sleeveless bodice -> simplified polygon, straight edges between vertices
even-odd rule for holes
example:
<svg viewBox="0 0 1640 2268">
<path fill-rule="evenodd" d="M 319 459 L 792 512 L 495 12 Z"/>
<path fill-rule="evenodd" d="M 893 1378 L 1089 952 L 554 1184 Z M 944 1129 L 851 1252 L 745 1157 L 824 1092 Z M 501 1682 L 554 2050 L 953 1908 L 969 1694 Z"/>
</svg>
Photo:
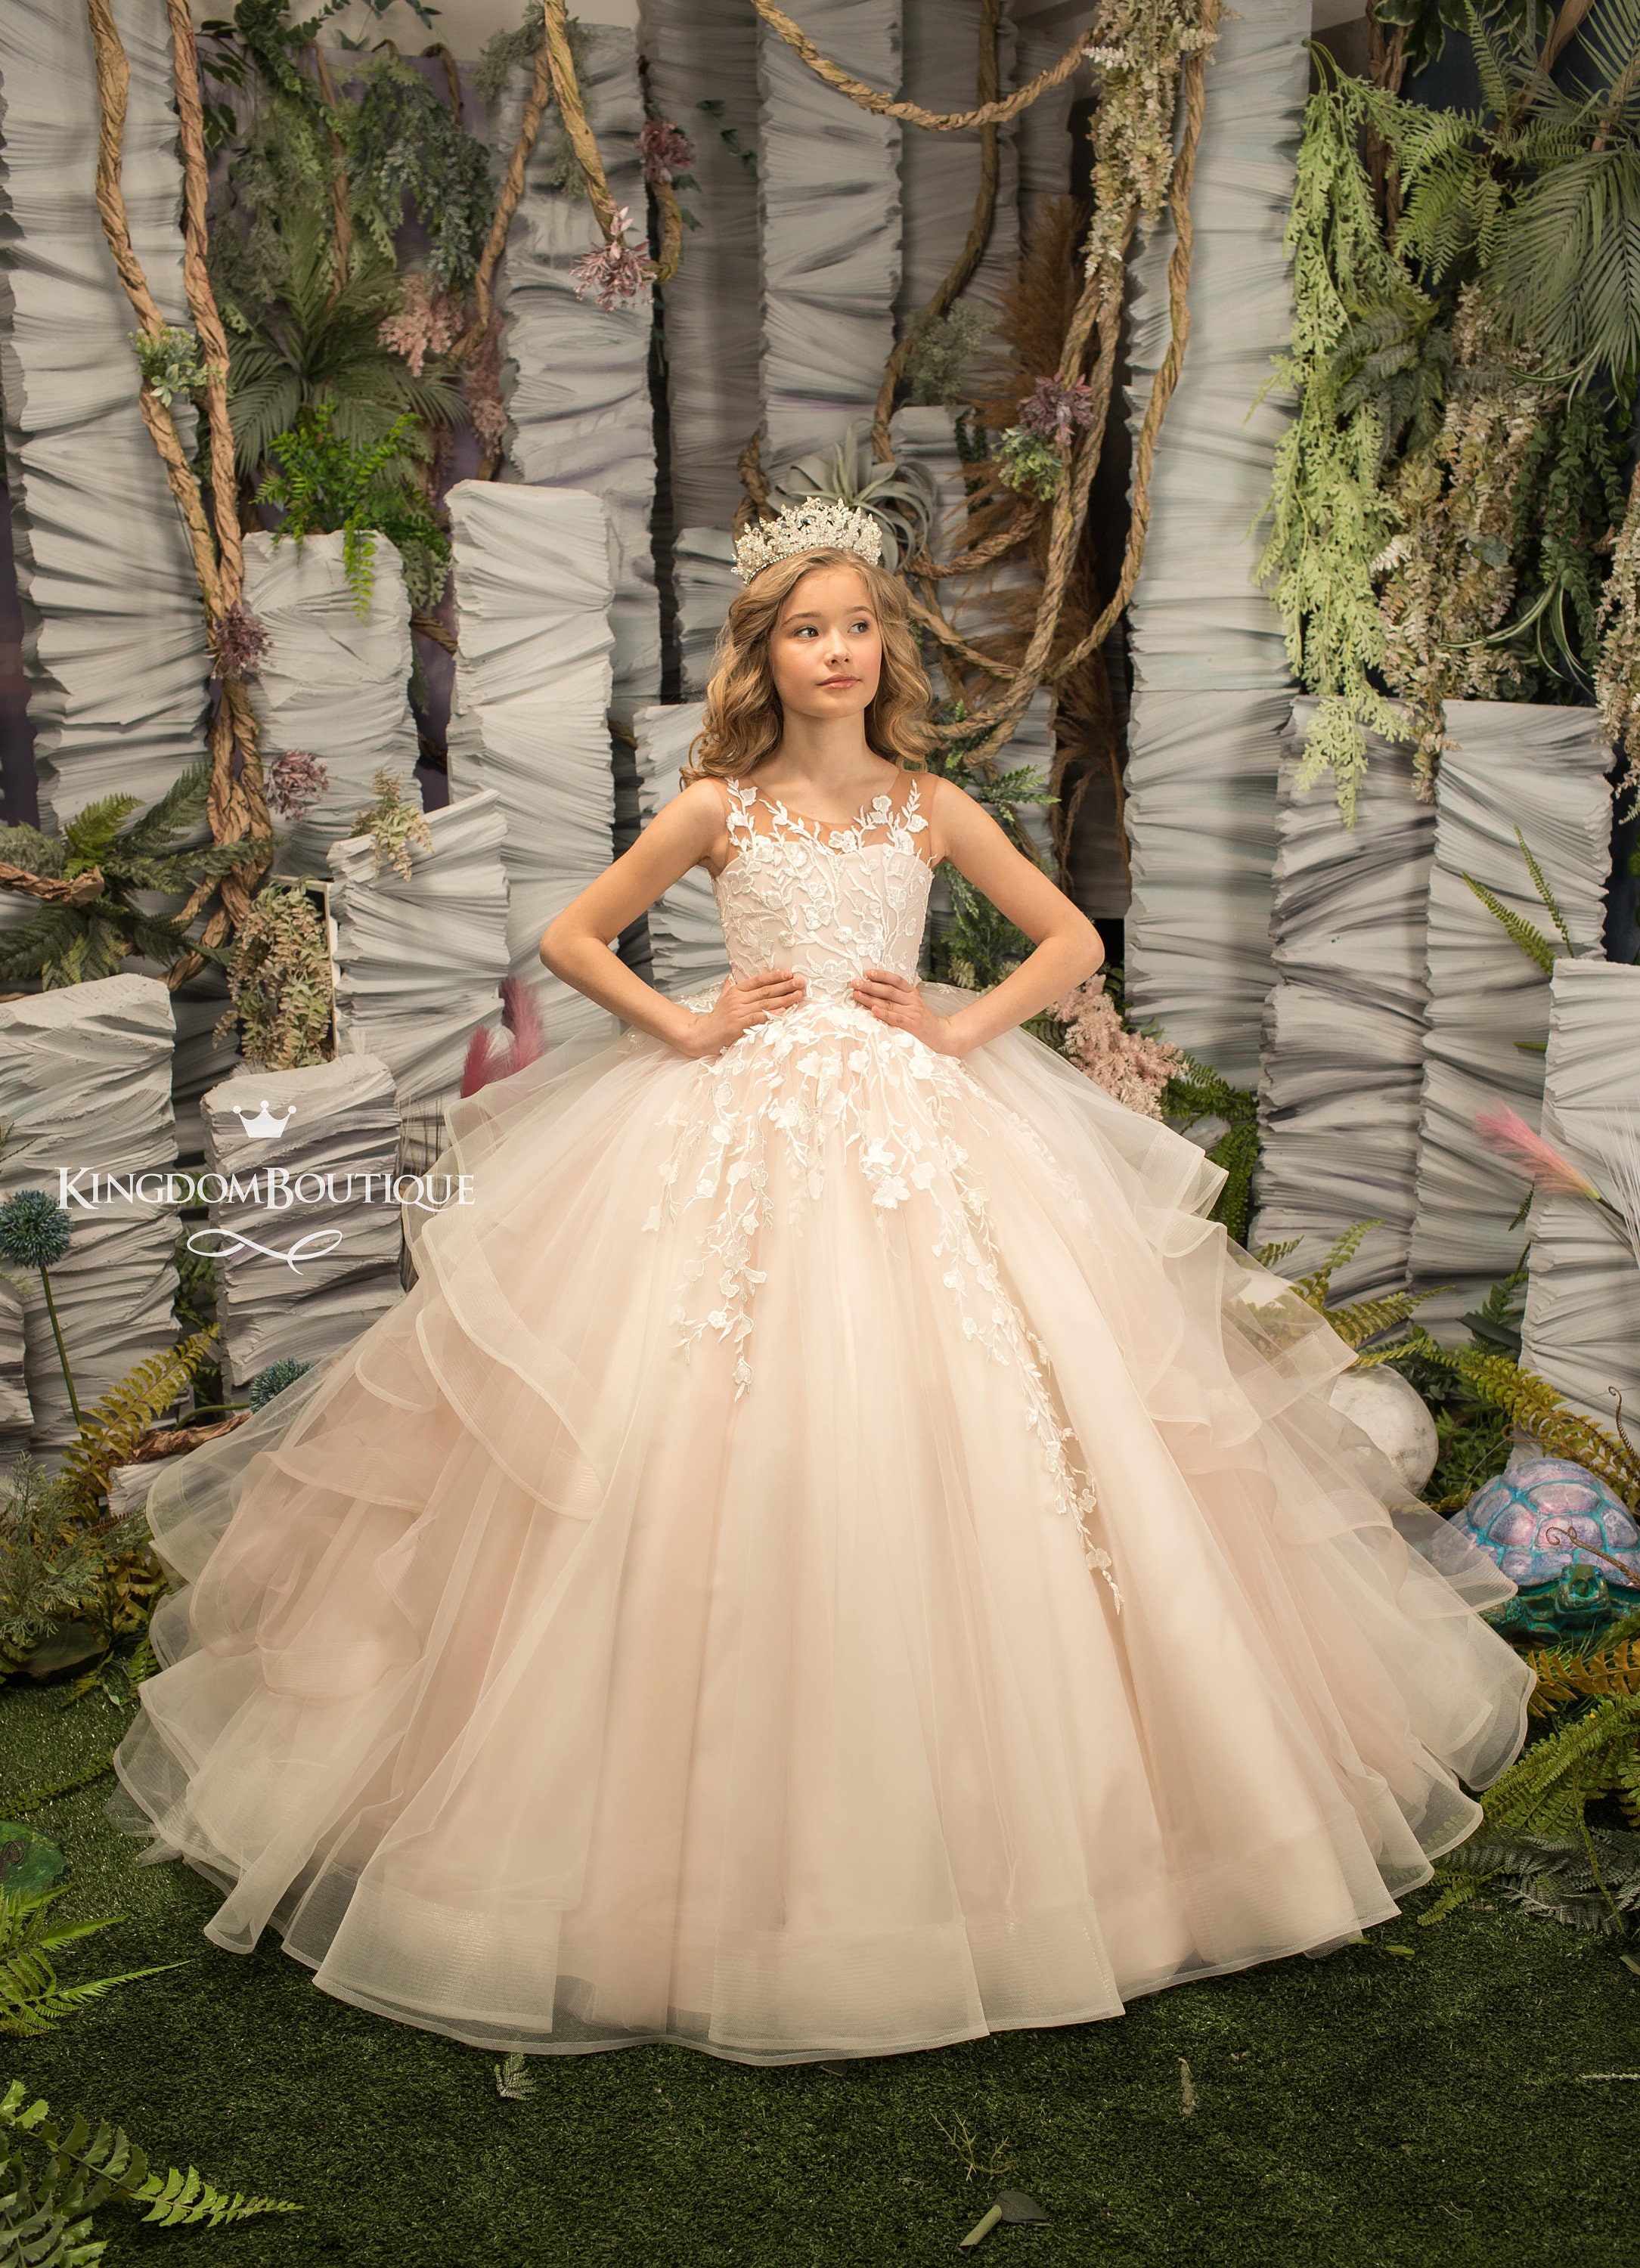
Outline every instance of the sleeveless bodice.
<svg viewBox="0 0 1640 2268">
<path fill-rule="evenodd" d="M 933 872 L 918 843 L 928 834 L 915 777 L 902 804 L 879 794 L 845 828 L 830 827 L 793 813 L 749 783 L 726 782 L 731 805 L 727 823 L 735 854 L 713 882 L 733 974 L 739 979 L 775 967 L 788 967 L 807 979 L 809 1000 L 848 998 L 849 981 L 873 966 L 915 979 Z"/>
</svg>

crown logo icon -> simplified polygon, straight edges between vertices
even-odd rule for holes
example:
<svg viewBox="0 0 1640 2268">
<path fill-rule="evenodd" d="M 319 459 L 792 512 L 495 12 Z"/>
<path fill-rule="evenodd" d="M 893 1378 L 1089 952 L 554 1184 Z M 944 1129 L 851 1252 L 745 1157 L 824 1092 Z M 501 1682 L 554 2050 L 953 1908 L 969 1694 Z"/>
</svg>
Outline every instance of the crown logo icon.
<svg viewBox="0 0 1640 2268">
<path fill-rule="evenodd" d="M 277 1118 L 272 1115 L 267 1100 L 262 1098 L 258 1113 L 248 1116 L 243 1106 L 233 1106 L 234 1113 L 240 1119 L 245 1135 L 252 1140 L 267 1140 L 277 1138 L 295 1115 L 295 1106 L 288 1107 L 283 1118 Z"/>
</svg>

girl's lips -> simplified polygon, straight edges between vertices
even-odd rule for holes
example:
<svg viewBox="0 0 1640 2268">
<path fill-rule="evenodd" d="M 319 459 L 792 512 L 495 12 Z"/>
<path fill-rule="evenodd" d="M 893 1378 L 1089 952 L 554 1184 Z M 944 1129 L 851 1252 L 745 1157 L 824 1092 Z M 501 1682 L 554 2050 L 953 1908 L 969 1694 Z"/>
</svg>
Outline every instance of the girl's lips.
<svg viewBox="0 0 1640 2268">
<path fill-rule="evenodd" d="M 861 680 L 853 675 L 832 676 L 821 681 L 823 689 L 851 687 L 859 683 Z"/>
</svg>

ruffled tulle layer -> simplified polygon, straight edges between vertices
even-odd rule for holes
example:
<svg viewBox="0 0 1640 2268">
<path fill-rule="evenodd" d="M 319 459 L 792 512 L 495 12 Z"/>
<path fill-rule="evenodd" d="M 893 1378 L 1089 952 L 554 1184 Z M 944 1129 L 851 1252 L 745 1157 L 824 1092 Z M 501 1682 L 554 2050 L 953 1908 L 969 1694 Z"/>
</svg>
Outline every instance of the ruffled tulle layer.
<svg viewBox="0 0 1640 2268">
<path fill-rule="evenodd" d="M 1394 1481 L 1326 1403 L 1348 1352 L 1311 1310 L 1200 1218 L 1218 1180 L 1193 1145 L 1121 1109 L 1030 1039 L 1014 1035 L 956 1065 L 838 1002 L 820 1002 L 702 1065 L 634 1038 L 578 1063 L 555 1057 L 463 1106 L 452 1168 L 474 1174 L 478 1203 L 420 1233 L 416 1289 L 351 1350 L 235 1434 L 166 1470 L 150 1506 L 159 1550 L 182 1584 L 154 1622 L 162 1672 L 118 1755 L 125 1815 L 225 1889 L 208 1936 L 245 1952 L 270 1924 L 336 1997 L 491 2050 L 580 2051 L 665 2037 L 754 2063 L 877 2053 L 1116 2014 L 1135 1993 L 1344 1939 L 1380 1918 L 1477 1820 L 1472 1797 L 1517 1751 L 1531 1675 L 1474 1611 L 1511 1588 L 1427 1513 L 1387 1507 Z"/>
</svg>

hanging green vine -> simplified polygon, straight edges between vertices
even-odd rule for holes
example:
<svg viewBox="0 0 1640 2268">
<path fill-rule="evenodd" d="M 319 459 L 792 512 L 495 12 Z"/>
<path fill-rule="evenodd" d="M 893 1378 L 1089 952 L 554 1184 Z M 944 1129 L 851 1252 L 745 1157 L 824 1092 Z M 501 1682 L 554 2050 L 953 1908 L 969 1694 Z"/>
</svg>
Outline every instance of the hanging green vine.
<svg viewBox="0 0 1640 2268">
<path fill-rule="evenodd" d="M 1640 702 L 1640 541 L 1614 540 L 1640 351 L 1640 271 L 1625 249 L 1640 230 L 1640 4 L 1602 0 L 1577 14 L 1593 77 L 1561 88 L 1547 70 L 1565 40 L 1556 18 L 1540 54 L 1542 11 L 1519 4 L 1479 15 L 1468 0 L 1439 11 L 1468 33 L 1483 96 L 1478 111 L 1431 111 L 1341 72 L 1317 48 L 1321 84 L 1308 106 L 1287 242 L 1295 261 L 1294 342 L 1276 376 L 1295 392 L 1298 415 L 1278 448 L 1261 574 L 1282 611 L 1295 675 L 1319 699 L 1303 765 L 1305 784 L 1331 770 L 1346 820 L 1352 816 L 1370 730 L 1415 743 L 1425 793 L 1444 740 L 1444 702 L 1452 696 L 1585 699 L 1594 691 L 1614 744 Z M 1376 197 L 1370 155 L 1378 149 L 1389 170 L 1388 223 Z M 1438 31 L 1432 8 L 1379 18 Z"/>
</svg>

